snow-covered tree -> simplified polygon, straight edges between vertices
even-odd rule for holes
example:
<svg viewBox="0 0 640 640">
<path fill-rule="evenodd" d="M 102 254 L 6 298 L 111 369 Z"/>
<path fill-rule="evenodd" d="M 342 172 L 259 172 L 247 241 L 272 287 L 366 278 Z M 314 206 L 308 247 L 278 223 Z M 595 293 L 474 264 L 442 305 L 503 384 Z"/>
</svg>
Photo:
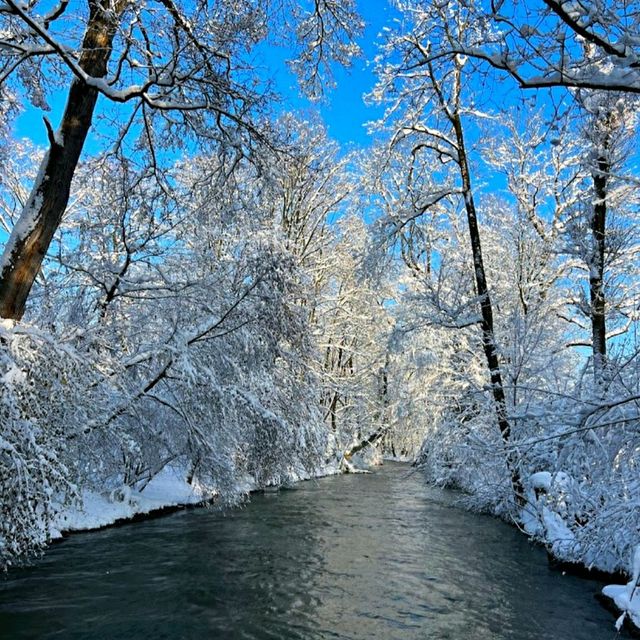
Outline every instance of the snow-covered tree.
<svg viewBox="0 0 640 640">
<path fill-rule="evenodd" d="M 640 14 L 635 4 L 622 0 L 590 2 L 566 0 L 474 0 L 464 3 L 474 27 L 472 37 L 460 38 L 455 35 L 450 41 L 430 43 L 426 53 L 431 60 L 453 53 L 471 56 L 509 74 L 524 88 L 549 88 L 554 86 L 640 93 L 640 68 L 637 36 Z M 448 8 L 438 2 L 419 3 L 413 2 L 398 2 L 400 6 L 420 11 L 424 10 L 425 4 L 451 11 L 448 21 L 453 22 L 452 2 Z"/>
<path fill-rule="evenodd" d="M 126 105 L 124 122 L 117 136 L 140 130 L 156 161 L 155 146 L 184 146 L 188 143 L 225 145 L 238 157 L 250 155 L 252 146 L 264 137 L 260 120 L 268 95 L 263 78 L 249 72 L 248 53 L 268 35 L 270 26 L 280 24 L 286 34 L 290 13 L 296 25 L 296 45 L 302 50 L 296 65 L 311 89 L 317 89 L 321 67 L 334 57 L 345 63 L 357 49 L 352 40 L 360 25 L 351 3 L 315 2 L 310 10 L 293 3 L 267 3 L 262 11 L 252 2 L 223 1 L 211 4 L 204 2 L 131 2 L 127 0 L 91 0 L 85 2 L 25 3 L 10 1 L 0 7 L 3 49 L 9 52 L 0 81 L 26 85 L 27 95 L 35 106 L 45 107 L 50 88 L 68 84 L 66 105 L 57 131 L 45 117 L 49 143 L 33 187 L 5 247 L 0 270 L 0 317 L 21 319 L 26 300 L 42 262 L 67 206 L 72 180 L 88 134 L 91 130 L 98 97 Z"/>
<path fill-rule="evenodd" d="M 389 102 L 387 121 L 392 123 L 392 148 L 404 150 L 406 185 L 411 194 L 408 208 L 394 212 L 395 226 L 401 228 L 428 212 L 445 207 L 460 207 L 465 213 L 472 263 L 469 276 L 474 288 L 475 300 L 464 311 L 464 325 L 460 313 L 454 320 L 461 328 L 470 322 L 480 327 L 480 345 L 485 357 L 495 411 L 496 423 L 505 446 L 510 444 L 511 431 L 495 326 L 494 309 L 485 265 L 478 219 L 478 193 L 473 184 L 470 148 L 464 122 L 466 114 L 473 111 L 466 96 L 468 74 L 465 70 L 465 58 L 456 54 L 433 61 L 429 52 L 430 42 L 442 40 L 444 44 L 473 39 L 475 30 L 471 21 L 472 13 L 461 3 L 416 7 L 409 3 L 399 3 L 398 8 L 404 12 L 404 22 L 399 32 L 390 36 L 385 48 L 386 61 L 380 63 L 380 81 L 374 96 Z M 520 500 L 522 492 L 516 461 L 508 454 L 507 463 L 515 496 Z M 425 167 L 439 166 L 441 170 L 428 172 Z"/>
</svg>

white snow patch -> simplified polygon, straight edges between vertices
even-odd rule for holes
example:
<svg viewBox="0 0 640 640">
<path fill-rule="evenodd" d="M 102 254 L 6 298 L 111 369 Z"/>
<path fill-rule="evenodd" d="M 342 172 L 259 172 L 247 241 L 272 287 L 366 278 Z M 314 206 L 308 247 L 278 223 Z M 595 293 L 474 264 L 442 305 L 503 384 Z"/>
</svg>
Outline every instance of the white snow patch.
<svg viewBox="0 0 640 640">
<path fill-rule="evenodd" d="M 550 472 L 543 471 L 532 474 L 529 479 L 532 488 L 539 490 L 550 491 L 552 480 L 552 475 Z"/>
<path fill-rule="evenodd" d="M 81 492 L 82 504 L 64 509 L 58 514 L 51 532 L 53 537 L 60 537 L 64 532 L 96 529 L 110 525 L 120 520 L 129 519 L 139 514 L 147 514 L 167 507 L 197 504 L 216 497 L 216 492 L 206 487 L 187 483 L 182 474 L 174 469 L 165 469 L 160 473 L 140 492 L 125 486 L 109 493 L 87 491 Z"/>
<path fill-rule="evenodd" d="M 22 384 L 26 381 L 26 373 L 14 364 L 12 364 L 1 379 L 4 384 L 11 386 L 18 386 Z"/>
<path fill-rule="evenodd" d="M 608 585 L 603 588 L 602 593 L 613 600 L 616 606 L 622 611 L 622 615 L 616 620 L 616 627 L 619 631 L 627 615 L 635 626 L 640 628 L 640 590 L 638 583 L 640 576 L 640 544 L 635 549 L 632 564 L 632 579 L 625 585 Z"/>
<path fill-rule="evenodd" d="M 546 540 L 550 547 L 553 554 L 559 558 L 564 559 L 568 558 L 575 542 L 575 537 L 560 515 L 545 506 L 542 511 L 542 519 L 544 524 Z"/>
</svg>

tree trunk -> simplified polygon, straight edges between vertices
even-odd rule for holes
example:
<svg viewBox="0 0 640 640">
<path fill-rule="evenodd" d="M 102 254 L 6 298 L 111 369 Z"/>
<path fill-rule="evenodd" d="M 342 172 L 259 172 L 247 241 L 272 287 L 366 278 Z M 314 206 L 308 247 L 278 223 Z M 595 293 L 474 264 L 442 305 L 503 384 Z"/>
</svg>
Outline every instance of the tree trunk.
<svg viewBox="0 0 640 640">
<path fill-rule="evenodd" d="M 19 320 L 23 315 L 27 298 L 67 206 L 73 177 L 89 130 L 98 96 L 98 91 L 77 77 L 72 81 L 59 130 L 54 134 L 50 124 L 45 120 L 49 136 L 50 147 L 42 161 L 39 173 L 30 195 L 6 245 L 0 264 L 0 317 Z M 118 21 L 126 4 L 125 0 L 118 1 L 115 7 L 104 9 L 112 2 L 89 0 L 90 13 L 83 41 L 79 66 L 90 76 L 100 78 L 105 76 Z"/>
<path fill-rule="evenodd" d="M 607 348 L 606 341 L 606 300 L 604 288 L 606 214 L 607 210 L 606 198 L 607 194 L 607 183 L 610 166 L 608 159 L 603 155 L 597 159 L 597 167 L 592 176 L 595 194 L 595 201 L 591 220 L 592 248 L 589 267 L 590 271 L 589 282 L 591 309 L 592 347 L 594 370 L 594 377 L 597 384 L 602 382 L 604 370 L 606 365 Z"/>
<path fill-rule="evenodd" d="M 456 110 L 451 115 L 452 124 L 455 131 L 460 172 L 474 266 L 476 291 L 480 300 L 482 340 L 484 352 L 490 375 L 491 389 L 499 428 L 504 444 L 510 444 L 511 428 L 508 416 L 504 389 L 496 345 L 492 304 L 489 293 L 486 277 L 476 211 L 462 125 L 459 114 Z M 516 462 L 512 456 L 507 456 L 507 463 L 516 500 L 519 504 L 523 499 L 524 494 Z"/>
<path fill-rule="evenodd" d="M 375 432 L 360 440 L 346 451 L 342 456 L 349 462 L 354 455 L 367 447 L 375 445 L 381 438 L 385 436 L 389 428 L 388 424 L 382 424 Z"/>
</svg>

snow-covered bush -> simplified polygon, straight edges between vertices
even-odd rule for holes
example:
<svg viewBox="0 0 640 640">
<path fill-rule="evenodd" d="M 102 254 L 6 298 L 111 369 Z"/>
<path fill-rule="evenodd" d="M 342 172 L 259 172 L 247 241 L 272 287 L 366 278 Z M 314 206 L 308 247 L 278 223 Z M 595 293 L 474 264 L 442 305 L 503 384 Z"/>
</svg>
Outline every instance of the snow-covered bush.
<svg viewBox="0 0 640 640">
<path fill-rule="evenodd" d="M 74 354 L 56 342 L 55 337 L 28 327 L 13 328 L 6 320 L 0 328 L 0 566 L 12 565 L 22 554 L 40 551 L 49 539 L 51 522 L 58 509 L 74 497 L 74 488 L 64 456 L 64 435 L 69 425 L 66 421 L 67 409 L 78 402 L 78 361 Z"/>
<path fill-rule="evenodd" d="M 523 462 L 531 473 L 528 483 L 530 489 L 529 500 L 536 514 L 535 523 L 527 522 L 530 532 L 549 545 L 556 555 L 566 560 L 608 571 L 626 571 L 632 552 L 639 541 L 640 519 L 638 468 L 640 414 L 634 396 L 628 393 L 635 382 L 626 376 L 636 374 L 630 371 L 610 385 L 606 395 L 597 398 L 591 389 L 584 389 L 584 397 L 557 398 L 546 406 L 547 426 L 545 436 L 528 440 L 531 444 L 523 449 Z M 536 459 L 529 456 L 529 451 L 544 451 L 545 463 L 541 455 Z"/>
</svg>

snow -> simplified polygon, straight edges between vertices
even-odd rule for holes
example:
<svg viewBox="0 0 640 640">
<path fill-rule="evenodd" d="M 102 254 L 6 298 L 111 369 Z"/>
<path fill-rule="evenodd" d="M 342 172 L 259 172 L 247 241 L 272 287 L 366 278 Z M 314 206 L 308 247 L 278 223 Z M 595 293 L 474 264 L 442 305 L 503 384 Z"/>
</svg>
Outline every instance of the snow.
<svg viewBox="0 0 640 640">
<path fill-rule="evenodd" d="M 616 621 L 616 628 L 620 630 L 625 619 L 628 616 L 635 626 L 640 627 L 640 595 L 635 588 L 635 583 L 631 581 L 626 585 L 608 585 L 603 588 L 602 593 L 613 600 L 615 604 L 622 612 L 620 616 Z"/>
<path fill-rule="evenodd" d="M 638 589 L 638 582 L 640 578 L 640 544 L 635 549 L 633 556 L 632 567 L 632 579 L 625 585 L 608 585 L 603 588 L 602 593 L 606 596 L 612 599 L 615 604 L 622 612 L 616 623 L 616 627 L 619 631 L 624 621 L 627 616 L 636 627 L 640 628 L 640 589 Z"/>
<path fill-rule="evenodd" d="M 542 519 L 544 524 L 546 540 L 553 554 L 560 558 L 565 558 L 570 553 L 575 541 L 575 536 L 566 524 L 562 517 L 557 513 L 545 506 L 542 510 Z"/>
<path fill-rule="evenodd" d="M 539 490 L 549 491 L 551 487 L 552 477 L 552 473 L 544 471 L 535 473 L 530 476 L 530 483 L 533 488 Z"/>
<path fill-rule="evenodd" d="M 154 477 L 143 491 L 136 491 L 126 486 L 108 493 L 100 493 L 92 491 L 82 491 L 81 504 L 63 509 L 56 518 L 51 533 L 53 539 L 61 537 L 64 532 L 81 531 L 101 528 L 122 520 L 130 519 L 137 515 L 149 514 L 169 507 L 195 505 L 217 498 L 217 493 L 209 488 L 196 484 L 192 486 L 184 478 L 184 474 L 175 469 L 167 468 Z"/>
<path fill-rule="evenodd" d="M 24 371 L 23 371 L 15 365 L 12 365 L 0 379 L 2 382 L 4 384 L 13 386 L 23 384 L 26 380 L 26 375 Z"/>
<path fill-rule="evenodd" d="M 137 516 L 149 514 L 172 507 L 195 506 L 223 497 L 215 488 L 206 486 L 196 482 L 192 485 L 185 481 L 186 472 L 181 469 L 167 467 L 152 479 L 142 491 L 136 491 L 125 485 L 111 492 L 82 491 L 79 503 L 62 509 L 55 519 L 49 533 L 52 539 L 58 539 L 68 532 L 89 531 L 109 526 L 121 521 L 129 520 Z M 337 463 L 325 465 L 314 474 L 305 473 L 301 471 L 291 473 L 291 483 L 306 480 L 311 478 L 337 474 L 340 470 Z M 260 489 L 251 476 L 246 475 L 239 478 L 235 484 L 233 494 L 239 496 L 247 495 Z M 356 470 L 350 472 L 365 473 L 367 471 Z"/>
<path fill-rule="evenodd" d="M 368 469 L 359 465 L 345 456 L 343 456 L 340 465 L 341 469 L 344 473 L 353 474 L 365 474 L 370 473 Z"/>
</svg>

